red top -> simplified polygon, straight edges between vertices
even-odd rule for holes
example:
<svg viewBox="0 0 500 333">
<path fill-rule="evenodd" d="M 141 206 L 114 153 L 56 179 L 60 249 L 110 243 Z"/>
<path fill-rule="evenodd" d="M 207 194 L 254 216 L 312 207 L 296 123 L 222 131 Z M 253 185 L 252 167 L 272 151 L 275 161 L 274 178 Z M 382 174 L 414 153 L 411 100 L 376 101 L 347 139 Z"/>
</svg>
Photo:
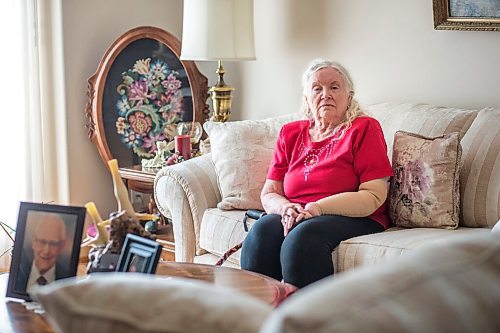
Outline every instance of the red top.
<svg viewBox="0 0 500 333">
<path fill-rule="evenodd" d="M 355 119 L 351 127 L 339 141 L 334 137 L 330 137 L 318 142 L 311 142 L 309 135 L 310 122 L 306 120 L 295 121 L 284 125 L 281 129 L 268 173 L 267 178 L 272 180 L 283 181 L 285 195 L 290 201 L 304 205 L 309 202 L 314 202 L 322 198 L 343 192 L 357 192 L 361 183 L 394 175 L 387 154 L 387 147 L 380 124 L 376 119 L 363 116 Z M 389 225 L 389 219 L 387 213 L 387 201 L 368 217 L 380 223 L 386 229 Z"/>
</svg>

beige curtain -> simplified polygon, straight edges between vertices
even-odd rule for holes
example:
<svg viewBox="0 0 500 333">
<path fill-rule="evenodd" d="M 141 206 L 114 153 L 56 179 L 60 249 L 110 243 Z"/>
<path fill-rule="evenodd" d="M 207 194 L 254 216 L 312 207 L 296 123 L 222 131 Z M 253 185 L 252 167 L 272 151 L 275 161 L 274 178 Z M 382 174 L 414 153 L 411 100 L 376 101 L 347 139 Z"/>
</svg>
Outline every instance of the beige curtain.
<svg viewBox="0 0 500 333">
<path fill-rule="evenodd" d="M 0 22 L 0 31 L 6 35 L 4 46 L 9 45 L 0 54 L 2 77 L 7 78 L 0 81 L 0 100 L 2 104 L 2 138 L 0 142 L 2 157 L 0 165 L 3 187 L 0 193 L 0 220 L 16 229 L 19 201 L 46 202 L 65 204 L 69 203 L 66 118 L 65 112 L 62 34 L 62 19 L 61 0 L 1 0 L 0 7 L 3 18 Z M 0 228 L 0 255 L 14 245 Z M 10 255 L 3 255 L 0 259 L 0 271 L 8 271 L 10 263 Z"/>
</svg>

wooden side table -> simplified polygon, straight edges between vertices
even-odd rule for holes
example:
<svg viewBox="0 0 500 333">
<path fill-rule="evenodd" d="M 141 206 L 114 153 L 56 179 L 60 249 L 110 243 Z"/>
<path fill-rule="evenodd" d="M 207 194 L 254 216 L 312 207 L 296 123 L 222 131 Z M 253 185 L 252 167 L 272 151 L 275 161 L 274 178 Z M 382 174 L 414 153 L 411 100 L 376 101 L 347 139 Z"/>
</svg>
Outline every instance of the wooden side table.
<svg viewBox="0 0 500 333">
<path fill-rule="evenodd" d="M 131 190 L 149 195 L 149 199 L 148 208 L 150 213 L 156 213 L 157 209 L 156 204 L 154 200 L 154 181 L 156 174 L 160 169 L 154 168 L 144 168 L 140 165 L 135 165 L 128 167 L 122 167 L 118 170 L 121 177 L 124 181 L 127 188 Z"/>
<path fill-rule="evenodd" d="M 156 204 L 154 200 L 154 181 L 156 174 L 160 169 L 156 168 L 144 168 L 140 165 L 135 165 L 133 166 L 119 168 L 119 173 L 128 189 L 131 190 L 149 195 L 148 209 L 151 214 L 158 212 Z M 160 259 L 164 261 L 175 261 L 175 243 L 173 235 L 172 225 L 168 223 L 167 218 L 161 215 L 161 225 L 157 235 L 158 236 L 157 240 L 163 247 L 162 253 Z"/>
</svg>

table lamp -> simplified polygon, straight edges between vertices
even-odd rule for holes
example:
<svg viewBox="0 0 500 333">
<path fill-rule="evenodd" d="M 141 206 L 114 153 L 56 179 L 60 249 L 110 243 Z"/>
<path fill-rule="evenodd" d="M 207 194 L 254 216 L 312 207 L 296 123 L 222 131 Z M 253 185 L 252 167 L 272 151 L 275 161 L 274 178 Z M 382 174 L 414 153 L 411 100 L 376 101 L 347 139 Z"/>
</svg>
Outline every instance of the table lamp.
<svg viewBox="0 0 500 333">
<path fill-rule="evenodd" d="M 225 84 L 223 77 L 225 72 L 221 61 L 255 60 L 253 13 L 253 0 L 184 0 L 183 27 L 181 54 L 180 59 L 185 60 L 218 61 L 218 67 L 216 71 L 218 78 L 217 84 L 209 89 L 213 105 L 213 114 L 210 120 L 224 122 L 229 118 L 231 111 L 232 92 L 234 88 Z"/>
</svg>

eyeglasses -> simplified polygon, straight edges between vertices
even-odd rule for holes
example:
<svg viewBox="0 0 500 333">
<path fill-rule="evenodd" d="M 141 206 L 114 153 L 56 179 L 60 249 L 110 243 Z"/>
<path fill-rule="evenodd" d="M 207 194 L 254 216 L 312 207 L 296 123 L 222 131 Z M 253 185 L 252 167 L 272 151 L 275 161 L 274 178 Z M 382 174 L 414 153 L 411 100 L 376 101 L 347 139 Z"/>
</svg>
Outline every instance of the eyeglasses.
<svg viewBox="0 0 500 333">
<path fill-rule="evenodd" d="M 62 241 L 51 241 L 43 239 L 35 238 L 35 242 L 42 247 L 48 246 L 51 249 L 56 249 L 60 247 L 62 243 Z"/>
</svg>

